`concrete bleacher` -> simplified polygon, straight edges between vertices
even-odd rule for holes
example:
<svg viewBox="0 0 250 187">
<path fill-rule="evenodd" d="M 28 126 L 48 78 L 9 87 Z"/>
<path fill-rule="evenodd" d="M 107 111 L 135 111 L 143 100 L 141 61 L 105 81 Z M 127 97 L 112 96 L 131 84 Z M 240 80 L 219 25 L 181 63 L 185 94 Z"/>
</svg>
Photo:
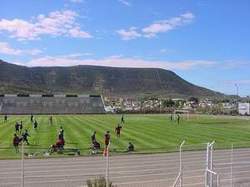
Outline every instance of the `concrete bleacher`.
<svg viewBox="0 0 250 187">
<path fill-rule="evenodd" d="M 19 96 L 15 95 L 5 95 L 0 97 L 0 114 L 84 114 L 105 113 L 104 106 L 101 96 L 81 95 L 76 96 L 72 97 L 67 97 L 63 95 L 57 95 L 53 96 L 45 97 L 41 95 Z"/>
</svg>

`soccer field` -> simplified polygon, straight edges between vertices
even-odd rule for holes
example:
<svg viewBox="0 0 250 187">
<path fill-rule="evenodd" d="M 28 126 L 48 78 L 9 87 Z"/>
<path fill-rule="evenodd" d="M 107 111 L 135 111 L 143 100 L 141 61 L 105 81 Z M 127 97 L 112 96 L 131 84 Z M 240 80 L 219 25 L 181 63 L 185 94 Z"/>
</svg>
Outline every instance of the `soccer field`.
<svg viewBox="0 0 250 187">
<path fill-rule="evenodd" d="M 63 115 L 53 116 L 53 125 L 49 125 L 49 116 L 35 116 L 38 122 L 38 129 L 34 130 L 30 121 L 30 116 L 10 116 L 7 123 L 3 123 L 3 118 L 1 115 L 0 130 L 0 158 L 13 158 L 21 156 L 16 153 L 12 145 L 12 140 L 15 129 L 15 123 L 22 120 L 24 125 L 24 129 L 28 129 L 30 134 L 29 141 L 31 145 L 25 147 L 25 152 L 29 153 L 42 152 L 46 151 L 48 147 L 56 142 L 60 125 L 64 128 L 65 133 L 66 148 L 77 148 L 81 150 L 81 154 L 85 155 L 89 155 L 90 137 L 94 130 L 97 132 L 97 139 L 103 148 L 104 134 L 108 129 L 111 133 L 111 152 L 121 153 L 125 151 L 129 141 L 135 145 L 136 152 L 143 152 L 148 153 L 174 151 L 177 150 L 179 144 L 186 139 L 186 145 L 193 149 L 198 149 L 207 142 L 215 140 L 217 147 L 224 148 L 229 148 L 232 142 L 237 145 L 243 144 L 248 147 L 248 141 L 250 146 L 250 122 L 249 118 L 214 116 L 191 116 L 187 120 L 185 116 L 182 116 L 179 126 L 176 121 L 171 121 L 169 116 L 165 115 L 149 115 L 125 115 L 125 123 L 121 132 L 121 138 L 116 138 L 114 130 L 118 122 L 120 122 L 121 115 Z"/>
</svg>

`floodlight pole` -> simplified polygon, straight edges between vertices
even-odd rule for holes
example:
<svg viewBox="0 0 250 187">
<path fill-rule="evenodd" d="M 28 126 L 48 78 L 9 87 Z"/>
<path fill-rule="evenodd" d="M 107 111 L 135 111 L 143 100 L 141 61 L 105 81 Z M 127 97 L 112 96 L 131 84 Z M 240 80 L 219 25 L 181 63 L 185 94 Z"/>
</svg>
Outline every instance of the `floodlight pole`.
<svg viewBox="0 0 250 187">
<path fill-rule="evenodd" d="M 236 101 L 236 105 L 237 109 L 236 109 L 238 112 L 239 102 L 239 88 L 238 84 L 235 84 L 236 90 L 236 94 L 237 96 Z"/>
<path fill-rule="evenodd" d="M 238 101 L 239 92 L 239 88 L 238 84 L 235 84 L 236 90 L 237 99 Z"/>
</svg>

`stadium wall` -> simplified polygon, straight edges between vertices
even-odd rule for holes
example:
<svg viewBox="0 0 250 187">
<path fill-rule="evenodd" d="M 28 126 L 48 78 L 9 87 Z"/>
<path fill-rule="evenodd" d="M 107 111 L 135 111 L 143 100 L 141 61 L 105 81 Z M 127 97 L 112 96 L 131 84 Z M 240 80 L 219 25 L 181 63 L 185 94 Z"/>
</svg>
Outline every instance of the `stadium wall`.
<svg viewBox="0 0 250 187">
<path fill-rule="evenodd" d="M 105 113 L 104 106 L 102 99 L 100 95 L 0 95 L 0 114 L 100 114 Z"/>
</svg>

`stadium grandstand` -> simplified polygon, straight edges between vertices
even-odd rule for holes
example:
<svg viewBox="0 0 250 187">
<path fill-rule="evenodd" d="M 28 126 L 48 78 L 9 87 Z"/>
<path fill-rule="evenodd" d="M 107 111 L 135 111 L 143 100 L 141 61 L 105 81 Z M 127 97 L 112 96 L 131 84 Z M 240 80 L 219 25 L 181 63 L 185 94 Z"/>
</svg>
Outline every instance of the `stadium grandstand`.
<svg viewBox="0 0 250 187">
<path fill-rule="evenodd" d="M 37 95 L 19 94 L 17 95 L 0 95 L 0 114 L 96 114 L 105 113 L 103 101 L 101 95 L 53 95 L 49 94 L 45 95 Z"/>
</svg>

